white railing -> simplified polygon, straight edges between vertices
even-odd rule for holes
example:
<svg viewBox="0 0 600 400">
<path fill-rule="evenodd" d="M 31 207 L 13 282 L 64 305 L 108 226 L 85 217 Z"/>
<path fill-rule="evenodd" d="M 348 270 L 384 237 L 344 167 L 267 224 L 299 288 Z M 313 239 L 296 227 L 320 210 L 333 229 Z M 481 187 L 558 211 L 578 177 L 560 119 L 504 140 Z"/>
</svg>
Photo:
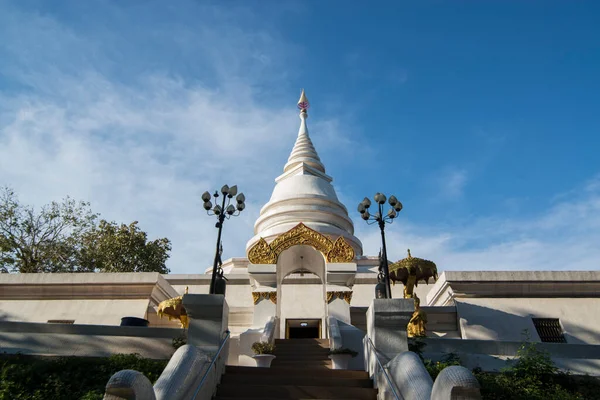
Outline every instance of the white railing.
<svg viewBox="0 0 600 400">
<path fill-rule="evenodd" d="M 192 400 L 196 400 L 196 398 L 200 392 L 203 386 L 207 380 L 212 369 L 215 368 L 215 377 L 217 381 L 222 371 L 217 371 L 217 363 L 221 358 L 221 352 L 225 347 L 227 343 L 230 336 L 230 331 L 226 331 L 226 337 L 222 340 L 218 349 L 210 364 L 200 382 L 198 386 L 191 399 Z M 210 397 L 212 399 L 212 393 Z"/>
<path fill-rule="evenodd" d="M 367 360 L 370 360 L 372 356 L 376 361 L 376 367 L 373 373 L 373 380 L 376 381 L 380 371 L 384 376 L 390 391 L 392 395 L 395 400 L 404 400 L 398 393 L 396 387 L 382 363 L 378 355 L 378 352 L 370 338 L 367 336 L 365 336 L 365 341 L 368 347 L 367 355 L 368 355 Z"/>
</svg>

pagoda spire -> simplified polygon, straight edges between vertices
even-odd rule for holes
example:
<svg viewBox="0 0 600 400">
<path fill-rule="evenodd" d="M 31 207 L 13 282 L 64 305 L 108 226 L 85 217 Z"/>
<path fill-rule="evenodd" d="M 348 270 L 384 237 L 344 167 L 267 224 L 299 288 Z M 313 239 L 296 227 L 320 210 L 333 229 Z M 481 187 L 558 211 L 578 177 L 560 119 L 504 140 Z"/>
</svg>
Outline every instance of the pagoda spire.
<svg viewBox="0 0 600 400">
<path fill-rule="evenodd" d="M 303 88 L 297 105 L 300 110 L 300 126 L 297 139 L 286 164 L 283 171 L 286 172 L 300 164 L 304 163 L 325 174 L 325 168 L 321 161 L 309 136 L 306 120 L 308 117 L 307 111 L 310 106 L 304 90 Z"/>
</svg>

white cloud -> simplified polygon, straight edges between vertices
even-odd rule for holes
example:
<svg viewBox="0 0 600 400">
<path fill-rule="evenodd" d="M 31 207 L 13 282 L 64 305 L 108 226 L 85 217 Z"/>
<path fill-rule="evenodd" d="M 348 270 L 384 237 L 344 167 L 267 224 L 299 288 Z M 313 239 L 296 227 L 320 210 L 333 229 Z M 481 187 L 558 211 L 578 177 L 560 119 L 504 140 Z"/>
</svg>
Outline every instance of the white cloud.
<svg viewBox="0 0 600 400">
<path fill-rule="evenodd" d="M 458 198 L 462 197 L 468 178 L 468 174 L 466 170 L 452 167 L 448 167 L 441 171 L 435 178 L 435 184 L 437 188 L 437 192 L 441 199 L 448 200 L 458 199 Z"/>
<path fill-rule="evenodd" d="M 239 217 L 226 223 L 224 238 L 225 257 L 242 256 L 260 208 L 269 199 L 274 177 L 278 175 L 293 144 L 299 122 L 295 110 L 295 96 L 279 106 L 269 106 L 257 100 L 264 92 L 252 85 L 264 77 L 263 65 L 274 63 L 269 57 L 270 52 L 281 50 L 276 40 L 259 32 L 246 35 L 239 28 L 233 29 L 224 25 L 215 30 L 205 24 L 201 30 L 205 36 L 200 42 L 207 53 L 203 60 L 222 72 L 207 85 L 201 81 L 186 79 L 150 69 L 136 79 L 125 82 L 105 74 L 103 64 L 82 62 L 73 55 L 90 50 L 100 53 L 112 44 L 110 35 L 95 38 L 74 32 L 50 18 L 13 12 L 10 16 L 4 15 L 4 34 L 18 40 L 0 49 L 10 56 L 11 62 L 3 64 L 1 72 L 28 89 L 0 92 L 0 185 L 9 185 L 15 189 L 23 202 L 39 206 L 67 195 L 92 202 L 92 209 L 108 219 L 125 222 L 138 220 L 151 237 L 167 237 L 173 241 L 172 256 L 168 263 L 173 272 L 201 272 L 212 263 L 216 238 L 215 218 L 206 216 L 199 197 L 203 191 L 219 189 L 224 183 L 237 184 L 247 197 L 247 210 Z M 256 75 L 253 80 L 240 79 L 249 64 Z M 45 42 L 62 44 L 52 54 L 44 49 Z M 109 65 L 108 54 L 95 54 Z M 335 127 L 336 123 L 322 119 L 321 123 Z"/>
</svg>

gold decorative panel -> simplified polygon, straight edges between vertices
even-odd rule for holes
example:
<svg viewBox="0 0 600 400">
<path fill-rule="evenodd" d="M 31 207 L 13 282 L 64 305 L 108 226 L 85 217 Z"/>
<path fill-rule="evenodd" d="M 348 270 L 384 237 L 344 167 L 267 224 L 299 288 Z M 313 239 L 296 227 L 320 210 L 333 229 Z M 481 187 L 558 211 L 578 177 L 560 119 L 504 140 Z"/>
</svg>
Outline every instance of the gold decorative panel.
<svg viewBox="0 0 600 400">
<path fill-rule="evenodd" d="M 334 263 L 353 262 L 355 254 L 354 250 L 343 237 L 340 237 L 334 242 L 326 236 L 300 223 L 293 228 L 277 237 L 269 244 L 262 238 L 249 250 L 248 255 L 249 261 L 254 264 L 275 264 L 280 254 L 291 247 L 297 245 L 307 245 L 311 246 L 322 253 L 326 258 L 327 262 Z"/>
<path fill-rule="evenodd" d="M 284 250 L 296 245 L 309 245 L 320 251 L 324 254 L 327 254 L 333 245 L 332 241 L 324 235 L 306 226 L 302 222 L 295 227 L 277 237 L 270 245 L 277 258 Z"/>
<path fill-rule="evenodd" d="M 263 238 L 259 238 L 261 239 L 249 250 L 248 256 L 251 263 L 256 264 L 275 264 L 277 261 L 277 256 L 273 252 L 271 248 L 267 242 Z"/>
<path fill-rule="evenodd" d="M 348 262 L 353 260 L 355 255 L 354 249 L 350 246 L 344 238 L 340 236 L 335 242 L 330 250 L 327 255 L 327 262 L 334 263 L 339 263 Z"/>
<path fill-rule="evenodd" d="M 253 301 L 255 305 L 262 299 L 268 299 L 275 304 L 277 304 L 277 292 L 273 291 L 269 292 L 254 292 L 252 293 L 253 299 Z"/>
<path fill-rule="evenodd" d="M 353 291 L 328 291 L 327 294 L 327 303 L 329 303 L 335 299 L 335 298 L 339 298 L 344 300 L 349 304 L 350 304 L 352 296 Z"/>
</svg>

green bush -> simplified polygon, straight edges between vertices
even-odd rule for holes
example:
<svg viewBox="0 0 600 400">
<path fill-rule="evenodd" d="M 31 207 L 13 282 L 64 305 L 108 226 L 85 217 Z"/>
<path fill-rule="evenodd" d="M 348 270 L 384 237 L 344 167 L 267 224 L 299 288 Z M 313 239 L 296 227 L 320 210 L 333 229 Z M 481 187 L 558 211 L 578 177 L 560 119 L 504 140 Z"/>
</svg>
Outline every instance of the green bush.
<svg viewBox="0 0 600 400">
<path fill-rule="evenodd" d="M 0 400 L 102 400 L 106 383 L 113 374 L 124 369 L 132 369 L 142 372 L 152 382 L 156 381 L 166 366 L 168 360 L 157 360 L 145 359 L 136 354 L 126 355 L 122 354 L 103 358 L 71 357 L 49 358 L 43 358 L 19 355 L 13 356 L 4 355 L 0 360 Z"/>
<path fill-rule="evenodd" d="M 472 371 L 481 385 L 482 398 L 486 400 L 600 400 L 600 381 L 596 378 L 585 376 L 576 376 L 566 373 L 560 372 L 547 352 L 543 351 L 527 337 L 520 347 L 517 353 L 518 359 L 507 362 L 507 367 L 497 373 L 485 372 L 477 368 Z M 435 380 L 440 372 L 445 368 L 452 365 L 460 365 L 460 358 L 451 352 L 440 361 L 436 362 L 423 358 L 423 350 L 426 344 L 418 339 L 410 339 L 408 348 L 419 355 L 430 375 Z"/>
</svg>

